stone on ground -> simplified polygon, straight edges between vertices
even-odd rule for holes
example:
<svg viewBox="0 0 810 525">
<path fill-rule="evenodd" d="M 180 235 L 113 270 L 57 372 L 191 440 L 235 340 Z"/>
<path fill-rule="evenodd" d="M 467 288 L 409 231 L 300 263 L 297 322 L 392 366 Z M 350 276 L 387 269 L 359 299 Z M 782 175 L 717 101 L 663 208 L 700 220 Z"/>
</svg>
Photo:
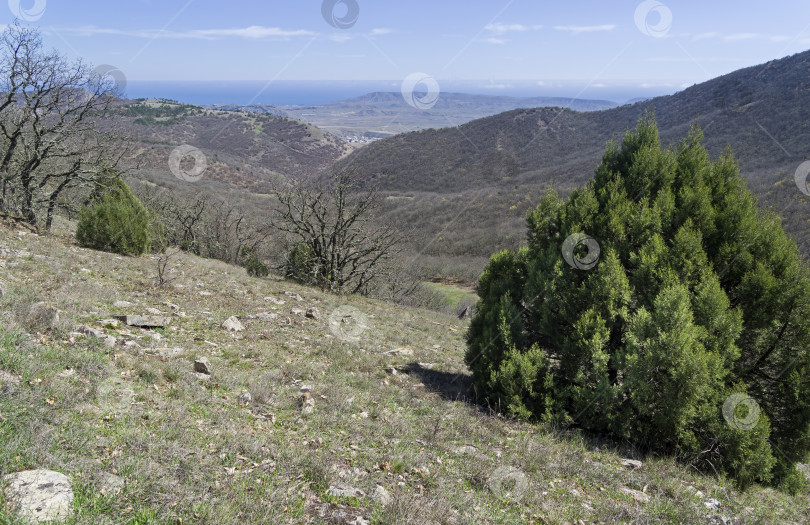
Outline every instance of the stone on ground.
<svg viewBox="0 0 810 525">
<path fill-rule="evenodd" d="M 366 495 L 362 490 L 358 489 L 346 484 L 338 484 L 329 487 L 328 494 L 333 497 L 347 497 L 362 498 Z"/>
<path fill-rule="evenodd" d="M 233 316 L 224 321 L 221 327 L 226 330 L 232 332 L 239 332 L 244 331 L 244 327 L 237 317 Z"/>
<path fill-rule="evenodd" d="M 70 479 L 62 473 L 41 469 L 14 473 L 5 476 L 3 480 L 7 483 L 6 494 L 6 504 L 23 520 L 29 520 L 35 523 L 58 520 L 63 521 L 70 515 L 73 498 L 73 494 Z"/>
<path fill-rule="evenodd" d="M 389 505 L 394 501 L 391 495 L 383 486 L 377 485 L 369 494 L 370 499 L 384 507 Z"/>
<path fill-rule="evenodd" d="M 149 316 L 143 315 L 125 315 L 123 316 L 115 316 L 116 319 L 123 321 L 126 325 L 143 328 L 162 328 L 167 326 L 172 322 L 170 317 L 150 315 Z"/>
<path fill-rule="evenodd" d="M 211 373 L 211 367 L 210 363 L 206 357 L 198 358 L 194 363 L 194 371 L 201 374 L 210 375 Z"/>
</svg>

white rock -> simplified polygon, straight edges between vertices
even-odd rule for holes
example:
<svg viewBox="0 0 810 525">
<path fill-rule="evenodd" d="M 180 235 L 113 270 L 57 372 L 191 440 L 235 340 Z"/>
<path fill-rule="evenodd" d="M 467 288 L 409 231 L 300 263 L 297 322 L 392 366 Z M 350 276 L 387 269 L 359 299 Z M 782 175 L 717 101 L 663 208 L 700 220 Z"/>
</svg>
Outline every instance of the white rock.
<svg viewBox="0 0 810 525">
<path fill-rule="evenodd" d="M 88 337 L 102 340 L 105 346 L 109 348 L 113 348 L 117 342 L 116 338 L 107 334 L 100 330 L 89 327 L 85 325 L 81 325 L 75 328 L 76 332 L 80 333 Z"/>
<path fill-rule="evenodd" d="M 363 498 L 366 494 L 361 490 L 353 487 L 349 485 L 343 484 L 337 484 L 339 485 L 330 486 L 328 490 L 328 494 L 333 497 L 346 497 Z"/>
<path fill-rule="evenodd" d="M 28 314 L 29 321 L 35 323 L 40 326 L 52 327 L 59 322 L 60 317 L 57 309 L 44 302 L 37 302 L 30 306 Z"/>
<path fill-rule="evenodd" d="M 391 350 L 383 353 L 385 354 L 382 355 L 391 356 L 404 355 L 408 356 L 413 355 L 413 351 L 411 349 L 405 348 L 399 348 L 397 349 Z"/>
<path fill-rule="evenodd" d="M 5 370 L 0 370 L 0 383 L 6 382 L 7 383 L 12 383 L 16 385 L 20 383 L 21 379 L 20 377 L 8 372 L 4 371 Z"/>
<path fill-rule="evenodd" d="M 120 321 L 117 319 L 106 319 L 98 321 L 99 325 L 106 328 L 118 329 L 120 325 Z"/>
<path fill-rule="evenodd" d="M 253 400 L 252 395 L 248 392 L 243 392 L 237 398 L 239 403 L 242 404 L 246 405 L 250 404 Z"/>
<path fill-rule="evenodd" d="M 13 509 L 19 517 L 38 523 L 55 520 L 61 521 L 66 519 L 70 514 L 73 500 L 73 494 L 70 479 L 63 474 L 53 471 L 39 469 L 5 475 L 4 480 L 7 484 L 6 495 L 7 504 Z"/>
<path fill-rule="evenodd" d="M 393 499 L 389 492 L 383 487 L 378 485 L 370 492 L 369 496 L 372 501 L 374 501 L 384 507 L 390 505 L 393 501 Z"/>
<path fill-rule="evenodd" d="M 631 470 L 634 470 L 639 469 L 643 467 L 643 463 L 641 461 L 629 459 L 622 459 L 621 462 L 622 466 L 623 466 Z"/>
<path fill-rule="evenodd" d="M 222 324 L 222 328 L 228 331 L 235 332 L 239 332 L 244 331 L 244 327 L 237 317 L 233 316 L 228 319 Z"/>
<path fill-rule="evenodd" d="M 705 501 L 704 500 L 704 505 L 710 510 L 716 509 L 721 507 L 722 506 L 721 502 L 713 498 L 710 498 Z"/>
<path fill-rule="evenodd" d="M 253 314 L 242 317 L 247 320 L 253 320 L 270 321 L 274 320 L 278 318 L 278 314 L 270 312 L 260 312 L 262 313 Z"/>
<path fill-rule="evenodd" d="M 640 491 L 625 487 L 622 487 L 620 490 L 624 493 L 629 495 L 636 501 L 640 503 L 646 503 L 650 501 L 649 495 Z"/>
<path fill-rule="evenodd" d="M 454 448 L 453 451 L 454 453 L 459 454 L 470 455 L 478 457 L 482 457 L 484 456 L 478 447 L 471 445 L 467 444 Z"/>
<path fill-rule="evenodd" d="M 183 353 L 185 349 L 178 347 L 171 347 L 167 348 L 161 348 L 149 349 L 145 351 L 146 355 L 157 357 L 163 360 L 173 359 L 180 357 Z"/>
</svg>

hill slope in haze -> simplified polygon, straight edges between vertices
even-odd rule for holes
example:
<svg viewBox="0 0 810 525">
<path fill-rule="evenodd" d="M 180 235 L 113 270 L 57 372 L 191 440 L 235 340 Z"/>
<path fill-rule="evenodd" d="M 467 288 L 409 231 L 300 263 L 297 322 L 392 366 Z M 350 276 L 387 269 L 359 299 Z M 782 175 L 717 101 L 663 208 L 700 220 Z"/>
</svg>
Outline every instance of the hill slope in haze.
<svg viewBox="0 0 810 525">
<path fill-rule="evenodd" d="M 351 151 L 351 147 L 339 138 L 316 127 L 287 117 L 239 112 L 213 110 L 168 101 L 152 100 L 124 101 L 116 112 L 116 122 L 122 125 L 136 140 L 136 159 L 140 164 L 139 173 L 170 177 L 168 162 L 170 154 L 176 147 L 187 144 L 198 148 L 205 154 L 208 167 L 205 173 L 205 183 L 216 182 L 259 192 L 265 189 L 267 182 L 279 177 L 313 177 L 327 171 L 334 162 Z"/>
<path fill-rule="evenodd" d="M 343 137 L 354 137 L 378 138 L 421 129 L 451 127 L 488 116 L 519 108 L 546 107 L 562 107 L 580 111 L 592 111 L 616 107 L 617 103 L 603 100 L 574 99 L 559 97 L 539 97 L 525 98 L 454 93 L 440 93 L 434 106 L 424 112 L 407 104 L 400 92 L 374 92 L 359 97 L 316 105 L 294 106 L 272 106 L 264 105 L 242 106 L 214 106 L 217 108 L 284 115 L 304 121 Z"/>
<path fill-rule="evenodd" d="M 793 183 L 793 174 L 810 153 L 810 51 L 758 66 L 747 68 L 689 88 L 676 94 L 603 111 L 582 113 L 560 108 L 520 109 L 478 120 L 453 128 L 413 132 L 377 142 L 355 152 L 337 164 L 355 170 L 363 180 L 376 180 L 384 189 L 394 192 L 438 192 L 450 200 L 460 192 L 527 187 L 540 188 L 552 181 L 564 191 L 587 182 L 599 162 L 607 141 L 621 136 L 648 111 L 654 111 L 664 143 L 680 140 L 697 121 L 702 126 L 707 147 L 714 157 L 730 145 L 751 188 L 759 194 L 765 204 L 773 206 L 788 219 L 788 229 L 797 236 L 806 254 L 809 246 L 804 198 Z"/>
</svg>

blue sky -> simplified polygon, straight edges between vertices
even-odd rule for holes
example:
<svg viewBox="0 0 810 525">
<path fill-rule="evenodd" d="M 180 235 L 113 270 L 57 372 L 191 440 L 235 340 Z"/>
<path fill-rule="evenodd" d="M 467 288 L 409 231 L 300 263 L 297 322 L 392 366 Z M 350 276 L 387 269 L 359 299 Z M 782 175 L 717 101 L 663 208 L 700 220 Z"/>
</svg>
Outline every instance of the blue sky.
<svg viewBox="0 0 810 525">
<path fill-rule="evenodd" d="M 94 64 L 113 64 L 131 80 L 397 80 L 422 71 L 445 83 L 473 79 L 480 90 L 496 93 L 517 84 L 547 88 L 572 82 L 587 87 L 591 98 L 616 85 L 670 92 L 740 68 L 810 49 L 810 3 L 806 0 L 777 0 L 769 2 L 697 0 L 628 1 L 456 0 L 343 0 L 331 11 L 338 22 L 352 10 L 358 13 L 357 19 L 344 22 L 345 28 L 333 27 L 322 14 L 323 0 L 245 1 L 201 0 L 10 0 L 6 18 L 9 23 L 19 14 L 44 31 L 46 42 L 70 56 L 80 56 Z"/>
</svg>

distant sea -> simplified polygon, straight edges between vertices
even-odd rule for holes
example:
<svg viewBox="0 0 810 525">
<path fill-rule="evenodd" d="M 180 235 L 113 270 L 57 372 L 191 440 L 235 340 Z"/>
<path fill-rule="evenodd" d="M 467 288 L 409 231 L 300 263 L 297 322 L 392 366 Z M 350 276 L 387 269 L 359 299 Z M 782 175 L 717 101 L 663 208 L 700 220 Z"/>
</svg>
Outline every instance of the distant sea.
<svg viewBox="0 0 810 525">
<path fill-rule="evenodd" d="M 196 105 L 215 104 L 229 104 L 314 105 L 356 97 L 373 92 L 400 92 L 402 81 L 226 81 L 140 81 L 132 80 L 127 82 L 124 94 L 129 98 L 163 98 Z M 441 91 L 496 96 L 527 97 L 577 97 L 583 99 L 609 100 L 622 103 L 635 98 L 645 98 L 674 93 L 677 88 L 666 86 L 641 88 L 637 86 L 622 85 L 590 87 L 576 81 L 555 83 L 549 86 L 539 86 L 537 82 L 526 81 L 494 83 L 470 81 L 439 81 Z"/>
</svg>

